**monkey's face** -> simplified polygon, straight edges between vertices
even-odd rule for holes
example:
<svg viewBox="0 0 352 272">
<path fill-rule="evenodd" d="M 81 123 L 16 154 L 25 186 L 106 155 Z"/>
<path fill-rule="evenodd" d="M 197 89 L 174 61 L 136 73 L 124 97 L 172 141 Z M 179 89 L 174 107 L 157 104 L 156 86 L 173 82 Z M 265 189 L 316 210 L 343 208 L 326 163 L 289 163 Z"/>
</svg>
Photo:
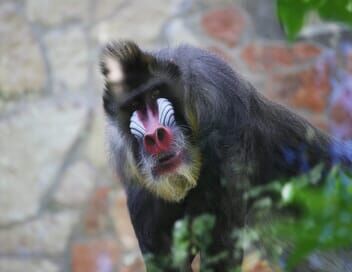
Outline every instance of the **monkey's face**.
<svg viewBox="0 0 352 272">
<path fill-rule="evenodd" d="M 106 87 L 104 97 L 104 108 L 112 124 L 119 130 L 120 140 L 120 148 L 127 154 L 125 158 L 117 158 L 119 164 L 123 164 L 129 178 L 135 179 L 143 186 L 160 197 L 169 201 L 179 201 L 185 197 L 188 191 L 196 185 L 199 173 L 200 159 L 198 148 L 192 142 L 192 128 L 188 126 L 188 122 L 182 101 L 183 93 L 183 88 L 179 78 L 177 68 L 170 63 L 158 63 L 156 59 L 141 52 L 137 46 L 131 43 L 111 44 L 103 56 L 102 65 L 106 81 Z"/>
<path fill-rule="evenodd" d="M 140 175 L 139 180 L 149 189 L 165 199 L 177 201 L 181 199 L 185 196 L 189 189 L 196 185 L 199 159 L 195 150 L 190 143 L 190 131 L 183 119 L 181 114 L 176 114 L 178 107 L 175 99 L 169 98 L 173 87 L 165 85 L 159 86 L 145 92 L 142 97 L 140 96 L 129 101 L 128 104 L 132 109 L 129 114 L 129 126 L 128 137 L 132 137 L 133 154 L 138 166 L 137 170 Z"/>
</svg>

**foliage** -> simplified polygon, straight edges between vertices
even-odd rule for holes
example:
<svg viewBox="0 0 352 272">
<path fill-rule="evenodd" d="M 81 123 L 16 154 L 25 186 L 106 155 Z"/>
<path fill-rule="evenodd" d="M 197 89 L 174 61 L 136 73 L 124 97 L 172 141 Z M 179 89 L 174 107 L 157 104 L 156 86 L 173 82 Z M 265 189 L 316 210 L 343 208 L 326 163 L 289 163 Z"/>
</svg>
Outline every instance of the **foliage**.
<svg viewBox="0 0 352 272">
<path fill-rule="evenodd" d="M 173 235 L 173 242 L 172 255 L 174 267 L 179 267 L 187 261 L 188 252 L 195 256 L 198 252 L 202 252 L 202 260 L 200 268 L 201 271 L 208 272 L 213 271 L 208 268 L 210 264 L 216 263 L 226 256 L 228 252 L 222 252 L 216 255 L 212 255 L 209 251 L 209 247 L 212 242 L 212 237 L 211 233 L 214 227 L 216 218 L 209 214 L 203 214 L 193 219 L 192 221 L 188 218 L 178 221 L 175 225 Z"/>
<path fill-rule="evenodd" d="M 162 272 L 164 268 L 170 267 L 170 263 L 176 269 L 182 269 L 189 260 L 188 257 L 191 253 L 194 257 L 197 253 L 202 252 L 202 260 L 200 270 L 206 272 L 210 272 L 213 270 L 209 270 L 208 266 L 219 261 L 226 256 L 227 252 L 223 252 L 216 255 L 209 254 L 209 248 L 212 241 L 212 237 L 211 233 L 214 227 L 216 218 L 214 216 L 207 214 L 203 214 L 191 220 L 191 219 L 187 217 L 175 223 L 173 233 L 173 240 L 171 252 L 171 255 L 159 256 L 148 255 L 144 256 L 148 272 Z"/>
<path fill-rule="evenodd" d="M 280 266 L 282 270 L 289 271 L 305 260 L 311 253 L 344 249 L 352 244 L 352 237 L 350 233 L 352 226 L 352 173 L 345 170 L 338 166 L 334 166 L 328 173 L 319 165 L 306 174 L 291 179 L 287 181 L 276 181 L 266 185 L 253 188 L 244 196 L 248 201 L 255 199 L 253 208 L 256 212 L 252 214 L 253 223 L 240 230 L 234 230 L 234 248 L 246 251 L 254 247 L 263 251 L 261 255 L 268 258 L 273 265 Z M 208 266 L 226 257 L 226 251 L 214 257 L 207 251 L 212 241 L 211 235 L 216 219 L 207 213 L 196 218 L 191 221 L 189 217 L 176 223 L 174 230 L 174 237 L 172 253 L 172 261 L 177 268 L 186 261 L 188 252 L 195 254 L 201 250 L 201 271 L 212 271 Z M 234 268 L 234 271 L 240 271 L 240 268 Z"/>
<path fill-rule="evenodd" d="M 287 261 L 287 267 L 291 268 L 303 260 L 313 252 L 342 249 L 352 245 L 352 237 L 349 232 L 352 228 L 352 173 L 343 170 L 338 166 L 334 166 L 327 176 L 321 186 L 311 185 L 318 181 L 322 171 L 321 167 L 315 168 L 307 175 L 295 178 L 285 183 L 282 189 L 282 205 L 298 205 L 303 214 L 298 218 L 290 218 L 288 223 L 284 221 L 278 223 L 275 230 L 280 238 L 289 237 L 294 247 Z"/>
<path fill-rule="evenodd" d="M 335 165 L 328 173 L 324 173 L 323 167 L 319 165 L 308 173 L 291 179 L 287 181 L 276 181 L 268 185 L 254 188 L 248 193 L 247 198 L 258 198 L 254 205 L 256 210 L 255 223 L 248 228 L 258 234 L 250 241 L 258 244 L 271 254 L 271 260 L 282 263 L 283 251 L 287 254 L 283 268 L 288 271 L 305 260 L 313 253 L 344 249 L 352 244 L 352 236 L 348 233 L 352 228 L 352 173 Z M 266 205 L 262 205 L 268 197 L 268 193 L 270 196 L 279 195 L 279 201 L 275 202 L 271 201 Z"/>
<path fill-rule="evenodd" d="M 282 24 L 287 35 L 290 40 L 293 40 L 297 35 L 303 26 L 306 15 L 311 12 L 315 12 L 319 15 L 321 19 L 328 21 L 333 21 L 348 24 L 346 25 L 352 26 L 352 0 L 277 0 L 277 14 L 279 19 Z"/>
</svg>

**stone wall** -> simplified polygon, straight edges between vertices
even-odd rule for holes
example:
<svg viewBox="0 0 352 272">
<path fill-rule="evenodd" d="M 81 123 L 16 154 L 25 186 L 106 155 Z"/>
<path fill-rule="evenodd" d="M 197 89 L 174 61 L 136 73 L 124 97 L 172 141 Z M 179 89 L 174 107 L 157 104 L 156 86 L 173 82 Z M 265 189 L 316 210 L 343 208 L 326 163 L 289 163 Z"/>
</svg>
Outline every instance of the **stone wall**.
<svg viewBox="0 0 352 272">
<path fill-rule="evenodd" d="M 13 272 L 45 272 L 69 271 L 78 272 L 143 271 L 143 266 L 128 216 L 125 196 L 108 165 L 104 141 L 104 119 L 101 107 L 101 81 L 98 63 L 99 53 L 103 45 L 111 39 L 131 39 L 136 41 L 144 48 L 151 49 L 187 43 L 211 50 L 226 60 L 271 99 L 285 104 L 323 129 L 345 138 L 352 138 L 352 105 L 351 86 L 352 49 L 345 43 L 342 51 L 336 50 L 336 42 L 332 50 L 320 42 L 304 41 L 291 45 L 287 44 L 274 14 L 273 1 L 263 0 L 259 6 L 256 1 L 147 0 L 143 1 L 131 0 L 2 0 L 0 4 L 0 151 L 0 271 Z M 338 62 L 342 55 L 343 63 Z"/>
</svg>

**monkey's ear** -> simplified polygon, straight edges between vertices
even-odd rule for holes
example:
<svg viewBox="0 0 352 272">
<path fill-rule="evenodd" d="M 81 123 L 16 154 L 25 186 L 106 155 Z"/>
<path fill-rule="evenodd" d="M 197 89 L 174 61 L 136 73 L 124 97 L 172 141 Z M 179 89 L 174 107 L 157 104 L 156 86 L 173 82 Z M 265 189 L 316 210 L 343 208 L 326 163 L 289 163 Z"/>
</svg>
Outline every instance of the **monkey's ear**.
<svg viewBox="0 0 352 272">
<path fill-rule="evenodd" d="M 107 82 L 112 83 L 121 83 L 128 80 L 128 77 L 134 77 L 134 75 L 142 73 L 148 73 L 148 67 L 152 60 L 152 57 L 145 53 L 141 51 L 139 47 L 133 42 L 129 41 L 122 41 L 118 42 L 112 42 L 107 45 L 103 51 L 101 58 L 101 69 L 104 76 Z"/>
</svg>

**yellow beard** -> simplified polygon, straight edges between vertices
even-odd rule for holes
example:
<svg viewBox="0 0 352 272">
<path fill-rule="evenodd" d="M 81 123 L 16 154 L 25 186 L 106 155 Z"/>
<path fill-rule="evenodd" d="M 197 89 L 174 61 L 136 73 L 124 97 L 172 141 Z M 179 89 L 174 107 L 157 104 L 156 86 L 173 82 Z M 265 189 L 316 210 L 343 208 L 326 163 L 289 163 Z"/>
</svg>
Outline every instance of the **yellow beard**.
<svg viewBox="0 0 352 272">
<path fill-rule="evenodd" d="M 157 196 L 167 201 L 174 202 L 178 202 L 185 198 L 190 189 L 194 188 L 197 184 L 199 176 L 201 163 L 200 152 L 194 148 L 190 150 L 191 154 L 192 161 L 190 165 L 184 164 L 176 170 L 176 172 L 171 174 L 165 175 L 156 180 L 149 178 L 140 180 L 146 188 Z"/>
</svg>

